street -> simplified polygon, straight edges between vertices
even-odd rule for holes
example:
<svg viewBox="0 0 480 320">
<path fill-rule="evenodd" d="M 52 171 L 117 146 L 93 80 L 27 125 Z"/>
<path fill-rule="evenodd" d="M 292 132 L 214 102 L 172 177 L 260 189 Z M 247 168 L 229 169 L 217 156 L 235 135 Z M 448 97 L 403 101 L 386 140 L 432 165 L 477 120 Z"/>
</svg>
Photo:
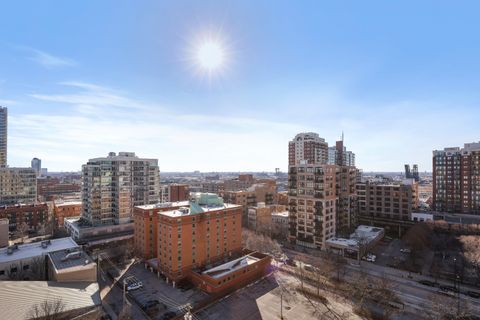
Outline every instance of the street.
<svg viewBox="0 0 480 320">
<path fill-rule="evenodd" d="M 359 276 L 363 274 L 378 280 L 385 278 L 391 281 L 394 291 L 405 305 L 405 311 L 413 315 L 417 316 L 426 312 L 432 312 L 432 296 L 438 296 L 450 302 L 452 306 L 456 308 L 458 304 L 457 295 L 450 297 L 440 294 L 438 288 L 424 285 L 417 282 L 419 280 L 428 280 L 434 282 L 436 280 L 428 276 L 412 275 L 406 271 L 375 265 L 375 264 L 363 261 L 358 265 L 356 260 L 347 259 L 348 263 L 345 266 L 346 271 L 344 279 L 348 282 L 354 283 Z M 322 261 L 321 257 L 309 255 L 288 249 L 284 249 L 285 253 L 290 257 L 314 265 L 321 265 Z M 480 300 L 460 293 L 460 304 L 464 306 L 466 302 L 469 308 L 476 314 L 480 314 Z M 462 290 L 467 290 L 478 291 L 478 288 L 464 285 L 461 284 Z M 439 280 L 438 283 L 444 285 L 452 285 L 452 283 L 444 280 Z"/>
</svg>

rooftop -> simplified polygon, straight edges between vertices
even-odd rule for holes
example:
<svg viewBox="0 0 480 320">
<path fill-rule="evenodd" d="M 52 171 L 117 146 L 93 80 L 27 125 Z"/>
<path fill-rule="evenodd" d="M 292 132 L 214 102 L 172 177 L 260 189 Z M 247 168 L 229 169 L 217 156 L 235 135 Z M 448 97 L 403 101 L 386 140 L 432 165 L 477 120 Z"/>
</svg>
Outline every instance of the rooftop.
<svg viewBox="0 0 480 320">
<path fill-rule="evenodd" d="M 366 239 L 370 241 L 374 240 L 376 238 L 382 233 L 384 232 L 384 229 L 382 228 L 364 225 L 359 225 L 355 231 L 355 232 L 351 234 L 350 238 L 353 239 Z"/>
<path fill-rule="evenodd" d="M 327 243 L 332 244 L 338 245 L 351 247 L 356 248 L 358 245 L 358 241 L 353 239 L 339 238 L 331 238 L 327 240 Z"/>
<path fill-rule="evenodd" d="M 165 208 L 176 207 L 189 206 L 189 201 L 180 201 L 176 202 L 168 202 L 153 204 L 144 205 L 136 206 L 136 208 L 139 208 L 143 210 L 151 210 L 157 208 Z"/>
<path fill-rule="evenodd" d="M 18 260 L 32 258 L 47 254 L 56 251 L 77 248 L 78 244 L 70 237 L 65 238 L 57 239 L 33 243 L 28 244 L 18 245 L 17 249 L 12 250 L 12 254 L 8 254 L 9 248 L 4 248 L 0 249 L 0 263 L 6 263 Z M 43 247 L 41 243 L 45 243 Z"/>
<path fill-rule="evenodd" d="M 171 217 L 178 217 L 196 214 L 206 212 L 210 212 L 219 210 L 226 209 L 241 207 L 241 205 L 229 204 L 224 204 L 220 206 L 201 206 L 194 203 L 190 203 L 190 206 L 183 207 L 173 210 L 159 212 L 159 214 Z M 196 206 L 193 209 L 192 206 Z"/>
<path fill-rule="evenodd" d="M 202 193 L 198 192 L 193 194 L 192 201 L 187 202 L 185 206 L 182 206 L 177 209 L 160 212 L 160 214 L 171 217 L 177 217 L 195 214 L 232 208 L 241 207 L 240 205 L 230 204 L 225 204 L 222 198 L 216 194 L 212 193 Z"/>
<path fill-rule="evenodd" d="M 12 320 L 29 318 L 29 312 L 34 305 L 38 305 L 46 300 L 50 301 L 61 300 L 65 307 L 64 311 L 87 308 L 101 305 L 98 283 L 80 282 L 67 282 L 31 281 L 0 281 L 0 309 L 2 312 L 2 318 Z"/>
<path fill-rule="evenodd" d="M 207 270 L 202 272 L 202 275 L 207 275 L 215 279 L 220 278 L 233 272 L 244 267 L 253 264 L 261 259 L 248 255 L 228 262 L 213 268 Z"/>
<path fill-rule="evenodd" d="M 65 269 L 82 267 L 94 263 L 92 259 L 83 251 L 79 247 L 78 250 L 61 250 L 49 253 L 49 255 L 53 264 L 57 270 L 61 270 Z"/>
<path fill-rule="evenodd" d="M 141 158 L 137 156 L 134 152 L 119 152 L 118 155 L 114 152 L 110 152 L 106 157 L 101 157 L 89 159 L 88 163 L 89 162 L 110 161 L 139 161 L 158 162 L 158 160 L 157 159 L 149 158 Z"/>
<path fill-rule="evenodd" d="M 289 217 L 289 211 L 284 211 L 282 212 L 274 212 L 273 211 L 272 216 Z"/>
<path fill-rule="evenodd" d="M 331 238 L 327 240 L 327 243 L 335 245 L 347 246 L 353 248 L 358 248 L 359 240 L 364 239 L 369 243 L 377 238 L 380 234 L 384 232 L 383 228 L 376 227 L 364 225 L 359 225 L 355 231 L 355 232 L 351 234 L 349 239 L 345 238 Z"/>
<path fill-rule="evenodd" d="M 64 201 L 62 202 L 55 202 L 55 206 L 58 207 L 68 206 L 73 205 L 81 205 L 82 203 L 82 201 Z"/>
</svg>

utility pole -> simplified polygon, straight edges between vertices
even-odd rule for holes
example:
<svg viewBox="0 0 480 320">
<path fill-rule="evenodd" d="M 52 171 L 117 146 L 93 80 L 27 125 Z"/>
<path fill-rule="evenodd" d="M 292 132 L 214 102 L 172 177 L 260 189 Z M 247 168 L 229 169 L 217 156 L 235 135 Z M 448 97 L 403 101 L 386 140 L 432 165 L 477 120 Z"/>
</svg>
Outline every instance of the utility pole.
<svg viewBox="0 0 480 320">
<path fill-rule="evenodd" d="M 280 313 L 280 319 L 283 320 L 283 289 L 284 288 L 280 287 L 281 291 L 281 299 L 280 310 L 281 308 Z"/>
</svg>

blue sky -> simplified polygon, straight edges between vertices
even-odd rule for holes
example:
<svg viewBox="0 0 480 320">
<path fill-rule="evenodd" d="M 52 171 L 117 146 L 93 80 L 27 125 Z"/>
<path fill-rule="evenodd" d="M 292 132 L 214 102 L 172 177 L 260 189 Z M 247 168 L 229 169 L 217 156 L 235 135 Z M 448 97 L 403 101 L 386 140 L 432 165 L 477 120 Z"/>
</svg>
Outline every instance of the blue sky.
<svg viewBox="0 0 480 320">
<path fill-rule="evenodd" d="M 344 130 L 346 146 L 357 154 L 357 166 L 367 171 L 401 171 L 404 163 L 418 163 L 420 170 L 431 170 L 431 150 L 480 140 L 480 80 L 479 3 L 475 1 L 267 1 L 20 1 L 0 3 L 0 104 L 9 107 L 9 165 L 28 166 L 32 157 L 39 157 L 50 171 L 77 170 L 90 158 L 106 155 L 110 151 L 134 151 L 141 156 L 159 158 L 161 171 L 273 171 L 277 166 L 286 171 L 288 141 L 299 131 L 316 131 L 332 145 Z M 192 65 L 190 50 L 195 39 L 210 34 L 220 36 L 229 53 L 225 70 L 210 77 L 198 72 Z"/>
</svg>

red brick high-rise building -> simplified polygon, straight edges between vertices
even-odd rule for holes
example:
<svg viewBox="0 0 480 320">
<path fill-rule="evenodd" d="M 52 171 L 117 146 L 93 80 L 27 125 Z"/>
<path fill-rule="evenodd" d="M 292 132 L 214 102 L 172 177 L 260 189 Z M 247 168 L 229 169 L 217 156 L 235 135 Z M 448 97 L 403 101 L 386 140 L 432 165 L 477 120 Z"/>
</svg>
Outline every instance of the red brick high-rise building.
<svg viewBox="0 0 480 320">
<path fill-rule="evenodd" d="M 172 202 L 185 201 L 189 199 L 189 186 L 186 184 L 173 184 L 169 185 L 169 201 Z"/>
<path fill-rule="evenodd" d="M 327 142 L 316 133 L 308 132 L 310 133 L 303 133 L 297 134 L 293 140 L 289 142 L 289 166 L 293 166 L 298 165 L 300 161 L 304 160 L 311 164 L 316 163 L 326 164 L 328 161 L 328 146 Z"/>
<path fill-rule="evenodd" d="M 172 281 L 177 281 L 188 276 L 190 270 L 229 258 L 233 254 L 238 253 L 242 251 L 241 235 L 242 223 L 241 225 L 242 207 L 238 205 L 224 204 L 222 199 L 216 194 L 196 194 L 196 199 L 188 205 L 177 209 L 159 212 L 158 219 L 158 265 L 159 271 Z"/>
<path fill-rule="evenodd" d="M 145 260 L 156 258 L 158 253 L 158 229 L 159 213 L 163 211 L 171 211 L 189 205 L 189 201 L 180 201 L 182 202 L 164 203 L 146 205 L 134 207 L 133 215 L 134 221 L 134 248 L 137 255 L 138 256 Z"/>
<path fill-rule="evenodd" d="M 433 151 L 433 209 L 440 212 L 446 212 L 472 214 L 480 214 L 480 143 L 466 143 L 463 148 L 456 147 Z"/>
</svg>

